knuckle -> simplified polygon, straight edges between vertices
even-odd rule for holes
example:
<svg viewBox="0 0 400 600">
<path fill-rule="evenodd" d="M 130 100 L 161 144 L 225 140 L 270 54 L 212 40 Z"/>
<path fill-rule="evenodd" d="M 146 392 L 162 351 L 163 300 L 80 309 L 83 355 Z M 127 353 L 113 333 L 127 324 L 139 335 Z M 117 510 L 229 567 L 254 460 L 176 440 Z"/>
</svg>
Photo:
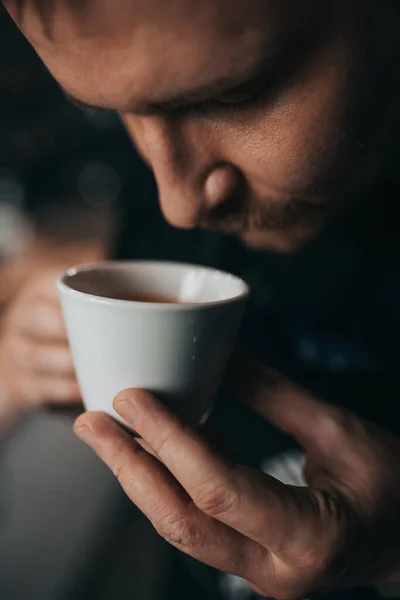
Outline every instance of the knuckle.
<svg viewBox="0 0 400 600">
<path fill-rule="evenodd" d="M 158 455 L 162 456 L 165 450 L 171 442 L 171 440 L 170 436 L 168 432 L 164 432 L 159 434 L 151 441 L 151 443 L 154 449 L 157 453 Z"/>
<path fill-rule="evenodd" d="M 330 573 L 332 574 L 335 570 L 336 558 L 326 546 L 321 544 L 315 544 L 314 548 L 301 556 L 299 563 L 301 564 L 301 571 L 303 574 L 305 579 L 309 584 L 323 581 Z"/>
<path fill-rule="evenodd" d="M 332 562 L 332 558 L 330 554 L 326 552 L 324 548 L 318 548 L 316 547 L 313 551 L 309 552 L 304 561 L 305 570 L 309 575 L 310 577 L 318 579 L 322 574 L 326 573 L 330 569 Z"/>
<path fill-rule="evenodd" d="M 16 360 L 20 366 L 24 369 L 28 369 L 30 370 L 35 368 L 38 359 L 37 354 L 34 350 L 31 344 L 25 343 L 21 340 L 16 340 L 14 346 L 14 355 Z"/>
<path fill-rule="evenodd" d="M 239 497 L 236 491 L 235 491 L 222 482 L 215 482 L 211 481 L 199 487 L 193 492 L 192 496 L 197 507 L 204 513 L 212 517 L 217 517 L 225 514 L 232 513 L 239 509 Z"/>
<path fill-rule="evenodd" d="M 132 480 L 132 470 L 128 462 L 124 460 L 124 449 L 122 444 L 116 440 L 114 442 L 114 448 L 108 460 L 104 456 L 103 458 L 108 464 L 113 474 L 118 480 L 122 487 L 125 489 L 129 486 Z"/>
<path fill-rule="evenodd" d="M 324 574 L 331 570 L 333 560 L 333 556 L 328 544 L 322 540 L 320 541 L 316 540 L 306 548 L 302 547 L 298 547 L 295 551 L 296 556 L 292 557 L 298 569 L 298 574 L 302 573 L 304 577 L 311 580 L 318 579 Z"/>
<path fill-rule="evenodd" d="M 20 340 L 14 335 L 10 335 L 5 336 L 3 340 L 2 346 L 4 351 L 4 354 L 10 358 L 14 363 L 21 364 L 21 347 Z"/>
<path fill-rule="evenodd" d="M 78 397 L 78 392 L 77 385 L 73 382 L 64 382 L 52 383 L 50 382 L 51 387 L 50 394 L 56 399 L 62 401 L 67 401 L 76 400 Z"/>
<path fill-rule="evenodd" d="M 172 447 L 176 444 L 175 439 L 178 432 L 186 430 L 186 426 L 182 423 L 172 416 L 170 419 L 170 423 L 166 426 L 164 426 L 163 431 L 153 437 L 151 444 L 156 452 L 161 456 L 168 451 L 169 447 Z"/>
<path fill-rule="evenodd" d="M 352 427 L 352 420 L 350 416 L 344 412 L 336 410 L 320 416 L 316 425 L 320 434 L 320 438 L 323 442 L 323 445 L 328 448 L 336 447 L 338 443 L 345 443 L 347 440 Z"/>
<path fill-rule="evenodd" d="M 49 362 L 53 365 L 54 369 L 67 370 L 72 366 L 72 361 L 69 350 L 64 348 L 57 348 L 55 347 L 51 353 L 49 351 Z"/>
<path fill-rule="evenodd" d="M 21 378 L 19 391 L 24 400 L 25 404 L 32 406 L 40 406 L 44 402 L 45 398 L 40 382 L 38 382 L 34 376 L 33 377 Z"/>
<path fill-rule="evenodd" d="M 51 373 L 54 359 L 54 355 L 45 348 L 32 348 L 31 351 L 31 360 L 30 358 L 31 367 L 39 372 L 39 374 L 44 371 Z"/>
<path fill-rule="evenodd" d="M 202 544 L 202 536 L 193 522 L 190 518 L 182 514 L 172 515 L 162 519 L 154 525 L 156 530 L 169 544 L 182 548 L 191 549 L 189 548 L 197 547 Z"/>
<path fill-rule="evenodd" d="M 111 470 L 113 474 L 118 480 L 122 485 L 122 482 L 125 478 L 125 474 L 126 470 L 124 464 L 118 461 L 112 461 L 110 465 Z"/>
<path fill-rule="evenodd" d="M 109 457 L 103 454 L 101 457 L 103 461 L 107 464 L 123 489 L 129 496 L 135 481 L 134 475 L 131 468 L 129 464 L 119 457 L 117 458 Z"/>
</svg>

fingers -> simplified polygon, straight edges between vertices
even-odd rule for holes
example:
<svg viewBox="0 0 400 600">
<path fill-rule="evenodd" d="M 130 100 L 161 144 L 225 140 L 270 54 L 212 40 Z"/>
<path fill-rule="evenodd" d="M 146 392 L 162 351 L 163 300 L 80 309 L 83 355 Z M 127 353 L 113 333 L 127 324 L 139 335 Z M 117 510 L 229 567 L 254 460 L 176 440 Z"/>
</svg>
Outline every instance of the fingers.
<svg viewBox="0 0 400 600">
<path fill-rule="evenodd" d="M 2 396 L 7 399 L 10 406 L 18 406 L 22 408 L 36 407 L 48 403 L 73 403 L 79 401 L 81 396 L 74 372 L 71 355 L 67 344 L 33 342 L 32 338 L 9 332 L 1 339 L 0 350 L 0 376 L 2 387 Z"/>
<path fill-rule="evenodd" d="M 26 289 L 30 296 L 36 295 L 38 297 L 49 301 L 49 302 L 58 304 L 59 300 L 58 291 L 56 286 L 56 282 L 61 273 L 60 274 L 60 269 L 50 268 L 52 269 L 47 268 L 44 272 L 37 276 L 28 284 Z"/>
<path fill-rule="evenodd" d="M 275 372 L 268 369 L 251 359 L 246 352 L 237 353 L 231 370 L 231 382 L 234 390 L 242 400 L 246 404 L 278 428 L 293 436 L 308 451 L 316 451 L 327 450 L 338 443 L 338 439 L 345 426 L 345 421 L 350 418 L 348 414 L 325 402 L 318 400 L 306 390 L 286 379 Z"/>
<path fill-rule="evenodd" d="M 79 438 L 92 447 L 101 459 L 111 468 L 129 497 L 150 520 L 158 532 L 171 544 L 188 554 L 216 568 L 225 570 L 250 579 L 255 578 L 260 564 L 264 565 L 266 571 L 269 558 L 268 553 L 257 544 L 201 512 L 195 505 L 187 494 L 160 462 L 146 452 L 120 427 L 111 419 L 99 413 L 87 413 L 78 418 L 74 429 Z"/>
<path fill-rule="evenodd" d="M 19 379 L 19 383 L 15 390 L 18 402 L 22 402 L 28 407 L 37 407 L 47 403 L 55 403 L 66 404 L 79 402 L 81 397 L 79 387 L 75 379 L 71 378 L 53 377 L 38 375 L 27 376 L 26 374 L 22 374 Z"/>
<path fill-rule="evenodd" d="M 126 390 L 115 399 L 114 406 L 118 413 L 131 424 L 134 429 L 156 453 L 193 500 L 194 504 L 205 514 L 231 527 L 260 544 L 278 556 L 291 541 L 300 537 L 305 527 L 313 526 L 314 512 L 314 505 L 309 501 L 309 497 L 282 484 L 276 480 L 261 473 L 248 469 L 232 466 L 214 453 L 205 442 L 194 432 L 187 428 L 167 409 L 150 395 L 142 391 Z"/>
<path fill-rule="evenodd" d="M 10 328 L 20 333 L 35 339 L 64 342 L 66 341 L 67 336 L 60 306 L 43 300 L 35 300 L 26 306 L 18 306 L 18 316 L 10 319 Z"/>
<path fill-rule="evenodd" d="M 68 344 L 55 282 L 59 270 L 47 270 L 43 275 L 34 277 L 27 283 L 6 312 L 3 319 L 0 341 L 0 351 L 1 355 L 0 372 L 3 394 L 9 405 L 24 408 L 41 405 L 48 402 L 69 403 L 79 400 L 80 394 L 75 376 L 73 363 Z"/>
<path fill-rule="evenodd" d="M 73 377 L 69 378 L 38 376 L 36 379 L 37 399 L 38 398 L 37 402 L 42 403 L 44 398 L 47 402 L 66 404 L 64 403 L 75 403 L 80 401 L 81 397 L 80 389 L 77 382 Z"/>
<path fill-rule="evenodd" d="M 44 374 L 48 374 L 54 377 L 58 376 L 63 377 L 74 377 L 74 367 L 71 353 L 67 343 L 45 342 L 43 340 L 34 342 L 30 337 L 19 335 L 10 336 L 8 347 L 8 352 L 10 357 L 16 365 L 30 373 Z"/>
</svg>

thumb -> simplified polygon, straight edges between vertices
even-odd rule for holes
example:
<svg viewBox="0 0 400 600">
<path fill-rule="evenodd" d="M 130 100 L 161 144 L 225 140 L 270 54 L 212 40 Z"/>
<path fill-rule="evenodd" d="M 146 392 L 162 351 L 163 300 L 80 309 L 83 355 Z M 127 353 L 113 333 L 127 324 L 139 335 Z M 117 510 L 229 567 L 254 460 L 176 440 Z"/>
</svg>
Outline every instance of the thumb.
<svg viewBox="0 0 400 600">
<path fill-rule="evenodd" d="M 346 417 L 346 413 L 342 410 L 317 399 L 305 389 L 295 384 L 278 373 L 270 370 L 253 360 L 245 350 L 239 350 L 235 355 L 233 360 L 230 379 L 234 391 L 245 404 L 279 429 L 295 438 L 306 451 L 319 451 L 323 448 L 327 450 L 330 445 L 337 442 L 338 433 Z"/>
</svg>

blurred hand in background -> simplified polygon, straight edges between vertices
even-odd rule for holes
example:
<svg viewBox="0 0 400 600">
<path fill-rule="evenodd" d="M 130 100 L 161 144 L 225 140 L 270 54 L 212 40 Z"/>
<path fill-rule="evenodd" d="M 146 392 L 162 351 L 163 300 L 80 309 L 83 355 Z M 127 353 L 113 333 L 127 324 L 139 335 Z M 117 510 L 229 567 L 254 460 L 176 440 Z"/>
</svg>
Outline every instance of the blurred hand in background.
<svg viewBox="0 0 400 600">
<path fill-rule="evenodd" d="M 47 403 L 71 403 L 79 401 L 80 396 L 67 339 L 55 284 L 55 280 L 61 269 L 51 267 L 28 280 L 5 311 L 0 330 L 0 415 L 16 415 L 27 409 L 38 407 Z"/>
</svg>

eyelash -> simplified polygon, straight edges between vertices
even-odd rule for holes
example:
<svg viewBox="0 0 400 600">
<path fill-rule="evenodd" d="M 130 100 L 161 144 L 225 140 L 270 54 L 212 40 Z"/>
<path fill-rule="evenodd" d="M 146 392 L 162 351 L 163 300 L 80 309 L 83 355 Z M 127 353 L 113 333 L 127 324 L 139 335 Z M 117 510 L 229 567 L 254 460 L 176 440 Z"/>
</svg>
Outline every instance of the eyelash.
<svg viewBox="0 0 400 600">
<path fill-rule="evenodd" d="M 289 77 L 289 71 L 279 74 L 269 73 L 267 82 L 265 77 L 257 80 L 252 83 L 254 91 L 248 93 L 248 97 L 239 102 L 225 102 L 216 98 L 209 101 L 203 106 L 195 107 L 195 112 L 205 113 L 214 110 L 223 110 L 235 113 L 239 113 L 251 108 L 255 108 L 272 100 L 282 84 Z"/>
<path fill-rule="evenodd" d="M 267 92 L 270 92 L 270 86 L 265 85 L 263 88 L 239 102 L 230 102 L 218 100 L 218 98 L 213 99 L 197 106 L 192 106 L 188 111 L 189 114 L 200 115 L 206 115 L 212 112 L 218 111 L 222 111 L 235 113 L 239 113 L 248 109 L 257 107 L 261 102 L 265 100 Z"/>
<path fill-rule="evenodd" d="M 202 103 L 194 104 L 184 109 L 178 109 L 179 112 L 186 117 L 206 117 L 218 111 L 235 111 L 237 112 L 244 109 L 255 103 L 256 98 L 254 96 L 241 102 L 230 103 L 226 102 L 218 101 L 218 99 L 211 99 Z M 260 97 L 260 94 L 256 95 Z"/>
<path fill-rule="evenodd" d="M 234 109 L 235 107 L 239 109 L 242 107 L 246 107 L 253 104 L 257 104 L 264 95 L 267 90 L 267 87 L 251 94 L 239 101 L 232 101 L 232 102 L 220 100 L 216 99 L 211 102 L 220 106 Z"/>
</svg>

